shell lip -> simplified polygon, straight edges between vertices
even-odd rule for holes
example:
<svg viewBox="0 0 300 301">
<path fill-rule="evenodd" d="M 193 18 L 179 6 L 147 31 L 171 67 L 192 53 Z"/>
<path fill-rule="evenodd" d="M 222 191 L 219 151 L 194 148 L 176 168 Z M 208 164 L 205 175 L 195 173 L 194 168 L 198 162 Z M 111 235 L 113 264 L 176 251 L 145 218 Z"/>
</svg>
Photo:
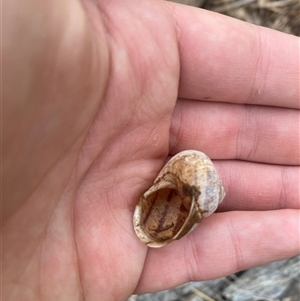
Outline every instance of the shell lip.
<svg viewBox="0 0 300 301">
<path fill-rule="evenodd" d="M 189 213 L 184 223 L 180 229 L 176 234 L 171 240 L 177 240 L 181 238 L 183 236 L 192 231 L 197 224 L 201 221 L 203 217 L 200 211 L 195 208 L 196 206 L 196 202 L 195 197 L 193 197 L 189 211 Z"/>
</svg>

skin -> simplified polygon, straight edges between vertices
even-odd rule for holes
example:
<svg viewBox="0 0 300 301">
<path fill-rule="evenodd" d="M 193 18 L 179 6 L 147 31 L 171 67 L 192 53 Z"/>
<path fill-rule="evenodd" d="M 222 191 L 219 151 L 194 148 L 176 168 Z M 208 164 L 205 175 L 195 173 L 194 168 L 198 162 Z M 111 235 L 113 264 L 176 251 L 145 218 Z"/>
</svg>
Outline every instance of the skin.
<svg viewBox="0 0 300 301">
<path fill-rule="evenodd" d="M 192 280 L 204 280 L 224 276 L 237 271 L 299 254 L 299 136 L 299 38 L 245 23 L 214 13 L 161 1 L 110 0 L 104 1 L 7 0 L 3 2 L 2 63 L 3 132 L 2 137 L 3 179 L 2 228 L 3 300 L 73 300 L 126 300 L 131 294 L 162 290 Z M 223 181 L 227 194 L 218 212 L 205 220 L 189 235 L 161 249 L 149 249 L 138 240 L 133 230 L 132 215 L 139 196 L 148 188 L 168 157 L 184 149 L 199 149 L 212 158 Z"/>
</svg>

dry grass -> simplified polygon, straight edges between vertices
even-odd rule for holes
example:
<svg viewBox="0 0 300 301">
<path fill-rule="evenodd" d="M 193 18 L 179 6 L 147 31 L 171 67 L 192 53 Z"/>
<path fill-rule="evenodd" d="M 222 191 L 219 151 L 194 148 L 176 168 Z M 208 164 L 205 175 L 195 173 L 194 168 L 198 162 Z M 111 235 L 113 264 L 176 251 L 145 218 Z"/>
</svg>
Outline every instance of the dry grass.
<svg viewBox="0 0 300 301">
<path fill-rule="evenodd" d="M 300 35 L 300 0 L 207 0 L 199 3 L 201 7 L 210 10 L 225 14 L 254 24 L 263 26 L 298 36 Z"/>
<path fill-rule="evenodd" d="M 300 0 L 167 0 L 170 1 L 198 7 L 228 15 L 241 20 L 258 25 L 267 27 L 300 37 Z"/>
</svg>

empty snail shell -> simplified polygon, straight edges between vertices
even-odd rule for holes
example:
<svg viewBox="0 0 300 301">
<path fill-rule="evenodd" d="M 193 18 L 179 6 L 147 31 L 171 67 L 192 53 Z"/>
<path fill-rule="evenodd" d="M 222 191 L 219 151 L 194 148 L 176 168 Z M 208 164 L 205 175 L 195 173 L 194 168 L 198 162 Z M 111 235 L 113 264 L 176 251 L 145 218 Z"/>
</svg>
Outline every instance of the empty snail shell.
<svg viewBox="0 0 300 301">
<path fill-rule="evenodd" d="M 140 240 L 150 247 L 161 247 L 175 240 L 180 238 L 192 230 L 203 218 L 212 214 L 217 208 L 225 196 L 225 192 L 222 183 L 216 170 L 208 156 L 199 151 L 191 150 L 187 150 L 179 153 L 170 159 L 157 176 L 153 184 L 141 197 L 135 209 L 133 220 L 135 231 Z"/>
</svg>

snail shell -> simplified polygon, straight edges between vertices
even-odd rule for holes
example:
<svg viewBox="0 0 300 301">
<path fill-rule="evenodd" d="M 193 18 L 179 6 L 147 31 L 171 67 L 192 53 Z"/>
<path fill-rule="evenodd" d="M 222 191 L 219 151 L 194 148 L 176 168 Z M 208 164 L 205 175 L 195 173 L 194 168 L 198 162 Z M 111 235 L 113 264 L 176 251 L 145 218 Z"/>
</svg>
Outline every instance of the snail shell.
<svg viewBox="0 0 300 301">
<path fill-rule="evenodd" d="M 212 214 L 217 208 L 225 196 L 225 192 L 221 181 L 217 172 L 210 159 L 203 152 L 192 150 L 187 150 L 179 153 L 170 159 L 157 176 L 153 184 L 140 198 L 139 202 L 136 206 L 133 218 L 134 229 L 139 239 L 150 247 L 161 247 L 175 240 L 180 238 L 192 230 L 203 218 Z"/>
</svg>

